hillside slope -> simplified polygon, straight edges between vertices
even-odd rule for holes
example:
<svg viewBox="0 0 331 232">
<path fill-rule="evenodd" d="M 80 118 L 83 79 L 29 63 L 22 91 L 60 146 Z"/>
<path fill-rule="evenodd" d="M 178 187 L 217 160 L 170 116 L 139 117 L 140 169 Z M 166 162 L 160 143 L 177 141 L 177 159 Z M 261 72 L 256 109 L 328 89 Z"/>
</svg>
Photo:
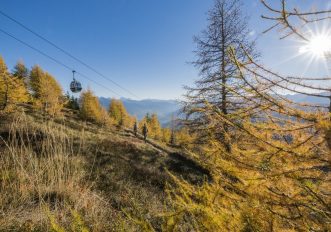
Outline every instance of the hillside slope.
<svg viewBox="0 0 331 232">
<path fill-rule="evenodd" d="M 28 107 L 24 107 L 24 113 L 18 113 L 1 117 L 0 135 L 1 179 L 1 198 L 0 231 L 9 229 L 19 231 L 23 228 L 37 228 L 41 230 L 51 230 L 56 225 L 66 228 L 72 227 L 81 217 L 82 225 L 93 231 L 103 231 L 116 230 L 134 231 L 139 229 L 138 225 L 129 219 L 128 215 L 133 215 L 138 218 L 149 220 L 156 228 L 160 227 L 162 219 L 158 215 L 166 210 L 165 205 L 166 200 L 165 189 L 166 182 L 171 182 L 167 170 L 193 183 L 198 184 L 208 175 L 208 171 L 204 169 L 177 150 L 163 145 L 158 146 L 155 142 L 145 143 L 140 139 L 133 136 L 130 131 L 120 131 L 113 128 L 106 128 L 94 124 L 81 121 L 74 112 L 67 111 L 61 119 L 46 119 Z"/>
</svg>

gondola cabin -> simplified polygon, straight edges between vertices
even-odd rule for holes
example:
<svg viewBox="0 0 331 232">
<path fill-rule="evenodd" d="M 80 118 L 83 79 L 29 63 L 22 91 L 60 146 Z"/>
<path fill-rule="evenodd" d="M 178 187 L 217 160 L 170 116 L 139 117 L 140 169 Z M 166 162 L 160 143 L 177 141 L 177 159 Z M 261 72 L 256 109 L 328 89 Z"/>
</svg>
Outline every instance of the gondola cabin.
<svg viewBox="0 0 331 232">
<path fill-rule="evenodd" d="M 73 93 L 77 93 L 81 91 L 82 90 L 82 86 L 80 82 L 76 80 L 74 76 L 75 72 L 74 70 L 73 72 L 73 80 L 70 84 L 70 89 Z"/>
<path fill-rule="evenodd" d="M 73 93 L 77 93 L 81 91 L 82 89 L 81 83 L 74 79 L 71 83 L 70 85 L 70 89 Z"/>
</svg>

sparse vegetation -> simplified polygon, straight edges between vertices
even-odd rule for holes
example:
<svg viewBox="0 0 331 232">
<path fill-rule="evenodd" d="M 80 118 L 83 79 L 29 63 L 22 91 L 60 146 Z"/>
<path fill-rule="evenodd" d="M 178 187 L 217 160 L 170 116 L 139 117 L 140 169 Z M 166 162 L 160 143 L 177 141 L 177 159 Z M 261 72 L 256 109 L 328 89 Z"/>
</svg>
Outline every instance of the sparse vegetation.
<svg viewBox="0 0 331 232">
<path fill-rule="evenodd" d="M 84 143 L 84 138 L 62 126 L 57 125 L 53 122 L 38 123 L 28 116 L 23 113 L 16 113 L 11 116 L 13 120 L 9 120 L 2 117 L 1 124 L 0 160 L 1 166 L 1 211 L 0 224 L 1 230 L 9 230 L 20 231 L 24 228 L 28 231 L 44 231 L 50 229 L 50 223 L 55 228 L 55 223 L 59 223 L 60 227 L 67 228 L 69 224 L 75 223 L 76 218 L 79 212 L 83 214 L 85 219 L 90 223 L 97 227 L 100 213 L 105 209 L 102 202 L 102 198 L 92 192 L 90 187 L 82 181 L 85 177 L 84 164 L 85 160 L 79 153 Z M 75 211 L 75 215 L 70 215 L 70 211 Z"/>
<path fill-rule="evenodd" d="M 166 210 L 167 198 L 164 190 L 167 182 L 172 181 L 165 170 L 171 170 L 192 183 L 201 183 L 207 172 L 194 164 L 181 159 L 178 155 L 170 155 L 151 145 L 145 143 L 130 132 L 119 131 L 114 129 L 79 119 L 79 114 L 69 111 L 63 111 L 61 117 L 47 119 L 32 106 L 28 105 L 22 105 L 13 113 L 3 114 L 1 118 L 0 142 L 1 184 L 1 207 L 0 230 L 23 231 L 134 231 L 139 230 L 140 226 L 134 218 L 138 217 L 142 220 L 149 223 L 155 228 L 160 228 L 164 220 L 161 215 Z"/>
</svg>

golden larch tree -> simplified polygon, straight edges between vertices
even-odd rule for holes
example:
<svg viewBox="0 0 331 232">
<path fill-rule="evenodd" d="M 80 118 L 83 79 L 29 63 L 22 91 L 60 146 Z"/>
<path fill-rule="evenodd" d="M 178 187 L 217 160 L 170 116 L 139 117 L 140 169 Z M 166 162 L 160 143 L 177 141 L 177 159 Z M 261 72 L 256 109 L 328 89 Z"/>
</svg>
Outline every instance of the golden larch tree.
<svg viewBox="0 0 331 232">
<path fill-rule="evenodd" d="M 111 124 L 111 120 L 107 112 L 101 105 L 97 96 L 89 89 L 87 89 L 81 93 L 80 100 L 80 113 L 81 117 L 85 120 L 94 122 L 105 125 L 109 125 Z"/>
<path fill-rule="evenodd" d="M 26 102 L 29 100 L 29 96 L 23 80 L 18 77 L 14 76 L 9 73 L 6 65 L 4 60 L 0 55 L 0 110 L 4 112 L 11 111 L 14 109 L 17 103 L 21 103 Z"/>
<path fill-rule="evenodd" d="M 39 109 L 52 116 L 54 116 L 60 113 L 64 105 L 64 100 L 62 88 L 60 85 L 52 75 L 48 73 L 43 71 L 40 67 L 36 65 L 32 69 L 30 73 L 29 85 L 32 92 L 33 102 L 36 108 Z"/>
<path fill-rule="evenodd" d="M 129 115 L 122 101 L 118 99 L 112 99 L 109 106 L 109 115 L 111 119 L 112 119 L 116 126 L 123 127 L 130 127 L 132 126 L 134 122 L 134 118 Z"/>
<path fill-rule="evenodd" d="M 162 139 L 162 135 L 161 126 L 156 113 L 153 113 L 151 116 L 148 112 L 143 119 L 139 122 L 139 128 L 141 132 L 143 127 L 146 124 L 148 131 L 148 137 L 151 138 L 158 140 L 160 140 Z"/>
</svg>

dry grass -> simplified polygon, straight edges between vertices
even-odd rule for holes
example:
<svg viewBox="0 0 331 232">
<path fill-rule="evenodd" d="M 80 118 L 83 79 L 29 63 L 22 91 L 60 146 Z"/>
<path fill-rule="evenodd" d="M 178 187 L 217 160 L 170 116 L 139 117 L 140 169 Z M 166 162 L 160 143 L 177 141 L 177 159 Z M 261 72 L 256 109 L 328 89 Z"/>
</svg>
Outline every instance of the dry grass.
<svg viewBox="0 0 331 232">
<path fill-rule="evenodd" d="M 93 226 L 93 230 L 99 231 L 103 225 L 98 225 L 102 220 L 102 215 L 105 211 L 105 205 L 101 197 L 92 192 L 89 186 L 83 182 L 85 176 L 84 165 L 84 159 L 76 152 L 81 150 L 81 146 L 84 142 L 84 135 L 78 139 L 69 135 L 63 128 L 55 125 L 51 122 L 41 124 L 35 123 L 27 116 L 23 114 L 13 115 L 12 122 L 8 125 L 6 130 L 2 134 L 0 152 L 0 164 L 1 168 L 0 175 L 0 227 L 3 231 L 9 229 L 18 231 L 25 227 L 46 230 L 50 230 L 49 221 L 51 217 L 66 228 L 72 224 L 72 212 L 78 212 L 82 214 L 86 223 Z M 73 146 L 78 143 L 78 147 Z"/>
<path fill-rule="evenodd" d="M 154 228 L 161 228 L 162 220 L 160 216 L 166 209 L 167 202 L 164 187 L 169 178 L 166 169 L 171 170 L 189 180 L 195 181 L 203 178 L 204 172 L 186 160 L 175 154 L 167 154 L 128 133 L 83 122 L 73 116 L 66 116 L 53 120 L 45 120 L 35 112 L 23 113 L 17 113 L 0 119 L 0 231 L 141 231 L 141 225 L 127 215 L 131 215 L 141 220 L 150 222 Z"/>
</svg>

